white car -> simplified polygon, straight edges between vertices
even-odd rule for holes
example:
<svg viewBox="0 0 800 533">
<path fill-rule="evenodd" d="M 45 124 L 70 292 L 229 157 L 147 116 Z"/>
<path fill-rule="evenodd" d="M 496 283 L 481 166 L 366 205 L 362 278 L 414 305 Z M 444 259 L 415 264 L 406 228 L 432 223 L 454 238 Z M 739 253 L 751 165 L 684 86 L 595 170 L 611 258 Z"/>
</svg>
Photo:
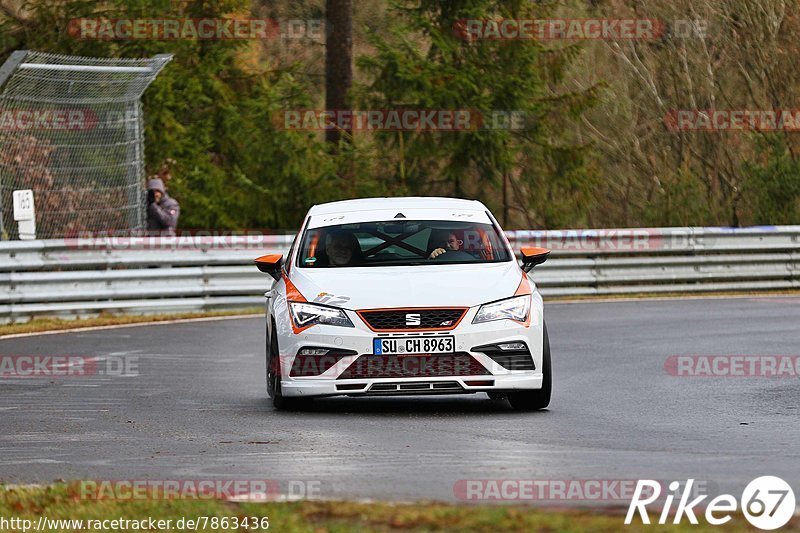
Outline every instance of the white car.
<svg viewBox="0 0 800 533">
<path fill-rule="evenodd" d="M 514 409 L 539 410 L 549 405 L 552 385 L 550 351 L 541 297 L 526 272 L 546 260 L 550 250 L 539 248 L 523 249 L 521 268 L 497 221 L 481 202 L 458 199 L 427 197 L 358 199 L 317 205 L 310 209 L 287 255 L 266 255 L 255 260 L 259 269 L 276 279 L 267 295 L 266 318 L 267 388 L 276 409 L 295 408 L 314 398 L 341 395 L 369 396 L 473 393 L 484 392 L 495 398 L 506 396 Z"/>
</svg>

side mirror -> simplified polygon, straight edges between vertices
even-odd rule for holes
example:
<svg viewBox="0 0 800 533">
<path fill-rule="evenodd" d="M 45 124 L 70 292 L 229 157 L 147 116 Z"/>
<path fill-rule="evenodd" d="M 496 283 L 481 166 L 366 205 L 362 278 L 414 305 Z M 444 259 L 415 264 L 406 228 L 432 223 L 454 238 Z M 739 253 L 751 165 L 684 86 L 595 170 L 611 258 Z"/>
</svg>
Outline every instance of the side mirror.
<svg viewBox="0 0 800 533">
<path fill-rule="evenodd" d="M 521 248 L 520 251 L 522 256 L 523 268 L 523 272 L 529 272 L 536 266 L 545 262 L 548 258 L 551 251 L 545 248 L 532 247 L 530 248 Z"/>
<path fill-rule="evenodd" d="M 262 272 L 268 274 L 276 280 L 281 279 L 281 271 L 283 264 L 283 255 L 279 254 L 271 254 L 258 257 L 255 261 L 257 268 Z"/>
</svg>

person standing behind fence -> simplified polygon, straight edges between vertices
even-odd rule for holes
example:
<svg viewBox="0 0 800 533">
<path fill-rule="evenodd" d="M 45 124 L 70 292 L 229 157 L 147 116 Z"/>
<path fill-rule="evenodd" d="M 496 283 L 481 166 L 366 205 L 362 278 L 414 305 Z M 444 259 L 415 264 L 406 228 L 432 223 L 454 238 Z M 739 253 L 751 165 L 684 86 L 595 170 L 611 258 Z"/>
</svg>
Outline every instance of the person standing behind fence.
<svg viewBox="0 0 800 533">
<path fill-rule="evenodd" d="M 149 234 L 175 236 L 177 225 L 180 212 L 180 206 L 178 202 L 167 194 L 163 180 L 159 178 L 153 178 L 148 181 L 147 188 L 147 230 Z"/>
</svg>

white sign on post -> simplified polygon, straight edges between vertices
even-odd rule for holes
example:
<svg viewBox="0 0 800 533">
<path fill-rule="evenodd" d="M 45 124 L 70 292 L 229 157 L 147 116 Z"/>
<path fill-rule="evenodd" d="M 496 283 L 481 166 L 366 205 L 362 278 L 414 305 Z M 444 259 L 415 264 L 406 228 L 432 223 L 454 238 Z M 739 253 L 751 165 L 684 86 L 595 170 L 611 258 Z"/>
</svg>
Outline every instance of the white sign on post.
<svg viewBox="0 0 800 533">
<path fill-rule="evenodd" d="M 33 190 L 17 190 L 13 192 L 13 204 L 14 220 L 18 222 L 18 232 L 20 240 L 32 240 L 36 238 L 36 229 L 34 199 Z"/>
</svg>

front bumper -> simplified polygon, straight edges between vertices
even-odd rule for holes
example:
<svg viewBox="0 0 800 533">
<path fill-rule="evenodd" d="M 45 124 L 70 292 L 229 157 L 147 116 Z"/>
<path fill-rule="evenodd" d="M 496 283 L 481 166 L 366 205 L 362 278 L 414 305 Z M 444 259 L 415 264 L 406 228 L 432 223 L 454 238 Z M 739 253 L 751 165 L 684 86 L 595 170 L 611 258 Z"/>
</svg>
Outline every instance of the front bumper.
<svg viewBox="0 0 800 533">
<path fill-rule="evenodd" d="M 471 324 L 478 308 L 471 308 L 458 326 L 450 331 L 424 333 L 427 336 L 451 335 L 455 337 L 455 352 L 472 358 L 486 370 L 470 376 L 462 371 L 454 374 L 441 373 L 416 377 L 397 376 L 383 377 L 360 376 L 354 379 L 341 379 L 347 376 L 347 369 L 361 357 L 369 357 L 373 352 L 373 339 L 377 337 L 399 337 L 424 335 L 415 332 L 392 333 L 378 333 L 371 331 L 353 311 L 346 311 L 355 327 L 349 328 L 318 325 L 296 334 L 287 328 L 279 328 L 279 345 L 281 356 L 282 394 L 287 397 L 316 397 L 342 395 L 391 395 L 475 393 L 541 389 L 543 380 L 542 367 L 543 319 L 540 305 L 532 305 L 530 326 L 526 326 L 509 320 Z M 331 367 L 319 375 L 307 377 L 290 376 L 295 356 L 301 348 L 320 347 L 335 350 L 351 350 L 357 354 L 342 357 Z M 530 351 L 533 370 L 508 370 L 484 353 L 473 351 L 473 348 L 508 342 L 524 342 Z M 437 355 L 426 356 L 435 366 Z"/>
<path fill-rule="evenodd" d="M 494 392 L 518 390 L 542 389 L 542 373 L 529 372 L 524 374 L 496 376 L 416 378 L 402 378 L 402 380 L 388 378 L 343 380 L 300 378 L 292 379 L 282 378 L 282 395 L 289 397 L 317 397 L 343 395 L 383 396 L 391 395 L 444 394 L 455 394 L 485 392 Z M 493 385 L 468 385 L 473 381 L 491 381 Z M 347 389 L 347 385 L 358 388 Z M 386 387 L 391 386 L 395 388 L 391 390 Z"/>
</svg>

